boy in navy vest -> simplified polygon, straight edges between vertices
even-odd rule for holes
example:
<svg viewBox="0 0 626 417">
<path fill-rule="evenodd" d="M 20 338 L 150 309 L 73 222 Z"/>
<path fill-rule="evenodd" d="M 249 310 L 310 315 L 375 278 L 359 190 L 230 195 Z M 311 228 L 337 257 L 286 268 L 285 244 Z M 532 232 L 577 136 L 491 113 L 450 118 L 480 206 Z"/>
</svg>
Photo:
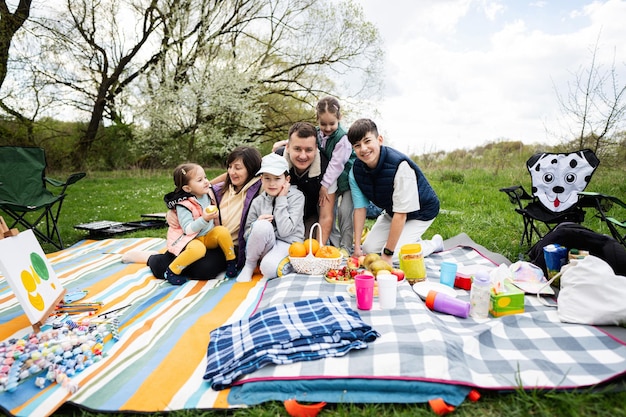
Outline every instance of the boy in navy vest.
<svg viewBox="0 0 626 417">
<path fill-rule="evenodd" d="M 417 164 L 404 154 L 392 148 L 383 145 L 383 137 L 379 135 L 376 124 L 370 119 L 360 119 L 352 124 L 347 134 L 357 156 L 350 174 L 350 184 L 354 207 L 354 255 L 358 256 L 370 253 L 380 253 L 383 259 L 389 263 L 398 262 L 398 252 L 403 244 L 421 242 L 424 257 L 434 252 L 443 250 L 443 241 L 441 235 L 435 235 L 432 240 L 421 240 L 422 235 L 432 223 L 439 212 L 439 200 L 435 192 Z M 362 245 L 361 237 L 366 217 L 366 210 L 370 202 L 383 209 Z"/>
</svg>

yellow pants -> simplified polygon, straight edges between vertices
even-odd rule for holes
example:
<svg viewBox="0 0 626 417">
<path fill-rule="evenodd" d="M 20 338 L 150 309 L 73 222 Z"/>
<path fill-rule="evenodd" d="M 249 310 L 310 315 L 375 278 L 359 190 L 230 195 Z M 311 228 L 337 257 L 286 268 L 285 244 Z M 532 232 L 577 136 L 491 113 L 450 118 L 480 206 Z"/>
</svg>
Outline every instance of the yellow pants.
<svg viewBox="0 0 626 417">
<path fill-rule="evenodd" d="M 223 226 L 216 226 L 205 235 L 197 237 L 188 243 L 181 253 L 179 254 L 169 266 L 170 270 L 175 274 L 180 275 L 185 268 L 206 255 L 206 249 L 213 249 L 220 247 L 224 253 L 227 261 L 236 259 L 233 242 L 229 230 Z"/>
</svg>

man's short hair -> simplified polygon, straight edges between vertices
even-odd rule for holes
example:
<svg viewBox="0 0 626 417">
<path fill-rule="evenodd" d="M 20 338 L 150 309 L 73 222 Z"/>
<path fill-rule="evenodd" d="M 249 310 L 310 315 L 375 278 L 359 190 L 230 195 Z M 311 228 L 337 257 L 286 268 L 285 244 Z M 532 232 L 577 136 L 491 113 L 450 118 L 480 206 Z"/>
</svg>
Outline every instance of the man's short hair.
<svg viewBox="0 0 626 417">
<path fill-rule="evenodd" d="M 317 137 L 317 131 L 315 127 L 312 123 L 306 122 L 296 122 L 290 128 L 288 134 L 289 140 L 294 132 L 300 138 Z"/>
<path fill-rule="evenodd" d="M 374 136 L 378 137 L 378 130 L 376 124 L 370 119 L 358 119 L 352 124 L 347 133 L 348 138 L 349 142 L 353 145 L 361 140 L 369 133 L 375 134 Z"/>
</svg>

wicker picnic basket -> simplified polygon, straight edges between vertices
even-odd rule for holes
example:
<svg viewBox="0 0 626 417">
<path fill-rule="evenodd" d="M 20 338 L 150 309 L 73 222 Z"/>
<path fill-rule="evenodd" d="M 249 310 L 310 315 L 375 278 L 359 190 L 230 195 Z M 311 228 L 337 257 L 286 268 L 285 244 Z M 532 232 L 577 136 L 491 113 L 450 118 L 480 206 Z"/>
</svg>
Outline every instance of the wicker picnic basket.
<svg viewBox="0 0 626 417">
<path fill-rule="evenodd" d="M 323 258 L 317 257 L 312 254 L 312 242 L 314 229 L 318 227 L 318 239 L 321 249 L 321 227 L 319 223 L 314 223 L 310 230 L 309 253 L 304 257 L 289 257 L 291 263 L 296 272 L 298 273 L 310 275 L 324 275 L 331 269 L 338 269 L 342 262 L 343 256 L 335 258 Z"/>
</svg>

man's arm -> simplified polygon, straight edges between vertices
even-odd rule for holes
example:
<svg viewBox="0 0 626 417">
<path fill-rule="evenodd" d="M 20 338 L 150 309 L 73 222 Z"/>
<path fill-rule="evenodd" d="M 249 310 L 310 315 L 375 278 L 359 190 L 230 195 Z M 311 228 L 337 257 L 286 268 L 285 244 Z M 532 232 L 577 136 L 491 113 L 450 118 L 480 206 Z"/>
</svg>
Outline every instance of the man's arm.
<svg viewBox="0 0 626 417">
<path fill-rule="evenodd" d="M 336 193 L 328 194 L 328 199 L 323 205 L 319 206 L 319 217 L 318 221 L 321 227 L 322 239 L 321 244 L 325 245 L 328 240 L 330 236 L 333 224 L 334 216 L 334 209 Z"/>
<path fill-rule="evenodd" d="M 225 181 L 227 177 L 227 173 L 225 172 L 210 180 L 210 183 L 213 185 L 218 184 Z"/>
</svg>

